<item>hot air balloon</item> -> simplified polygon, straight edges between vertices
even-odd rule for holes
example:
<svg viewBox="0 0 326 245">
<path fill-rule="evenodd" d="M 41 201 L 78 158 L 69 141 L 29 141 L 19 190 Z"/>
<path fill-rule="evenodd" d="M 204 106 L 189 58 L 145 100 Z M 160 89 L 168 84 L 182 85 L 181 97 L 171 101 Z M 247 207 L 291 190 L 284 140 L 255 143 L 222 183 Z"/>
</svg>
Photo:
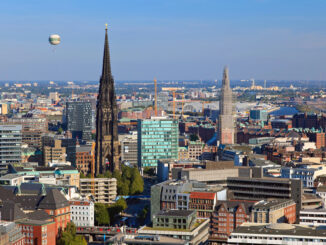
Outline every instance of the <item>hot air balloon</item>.
<svg viewBox="0 0 326 245">
<path fill-rule="evenodd" d="M 53 34 L 49 36 L 49 43 L 52 45 L 56 45 L 60 44 L 61 40 L 60 36 L 57 34 Z"/>
</svg>

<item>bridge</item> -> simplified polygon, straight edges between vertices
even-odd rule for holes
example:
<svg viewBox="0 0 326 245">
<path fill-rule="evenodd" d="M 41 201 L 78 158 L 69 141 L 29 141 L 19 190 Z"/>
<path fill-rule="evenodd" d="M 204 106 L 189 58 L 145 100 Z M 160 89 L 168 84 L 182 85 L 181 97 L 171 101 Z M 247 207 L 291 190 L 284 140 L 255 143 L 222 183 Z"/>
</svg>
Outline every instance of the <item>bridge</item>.
<svg viewBox="0 0 326 245">
<path fill-rule="evenodd" d="M 111 227 L 97 226 L 94 226 L 90 227 L 77 227 L 76 230 L 76 234 L 86 236 L 84 237 L 88 237 L 88 241 L 94 241 L 97 236 L 102 237 L 112 237 L 119 233 L 126 234 L 137 234 L 137 229 L 135 228 L 130 228 L 125 226 L 119 227 Z"/>
</svg>

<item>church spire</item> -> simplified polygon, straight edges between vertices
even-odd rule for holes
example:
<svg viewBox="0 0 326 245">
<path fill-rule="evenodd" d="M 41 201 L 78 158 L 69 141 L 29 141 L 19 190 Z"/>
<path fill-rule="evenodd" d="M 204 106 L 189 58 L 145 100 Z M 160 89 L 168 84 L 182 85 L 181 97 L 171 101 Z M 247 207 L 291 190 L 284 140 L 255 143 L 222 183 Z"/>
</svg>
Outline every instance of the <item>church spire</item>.
<svg viewBox="0 0 326 245">
<path fill-rule="evenodd" d="M 111 76 L 111 72 L 110 57 L 109 49 L 108 34 L 108 26 L 106 23 L 105 32 L 105 41 L 104 48 L 103 61 L 102 76 L 103 78 L 109 76 Z"/>
<path fill-rule="evenodd" d="M 229 67 L 225 66 L 223 74 L 223 78 L 222 85 L 225 86 L 229 87 L 230 85 L 229 75 L 228 68 Z"/>
</svg>

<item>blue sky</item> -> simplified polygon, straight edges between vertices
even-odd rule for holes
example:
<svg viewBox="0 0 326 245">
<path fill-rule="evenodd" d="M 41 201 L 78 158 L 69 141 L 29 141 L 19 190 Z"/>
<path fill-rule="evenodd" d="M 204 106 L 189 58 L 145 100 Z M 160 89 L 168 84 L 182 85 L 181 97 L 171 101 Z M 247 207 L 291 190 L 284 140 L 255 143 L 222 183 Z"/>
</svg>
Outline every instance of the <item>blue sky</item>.
<svg viewBox="0 0 326 245">
<path fill-rule="evenodd" d="M 104 38 L 104 23 L 109 23 L 109 34 L 113 74 L 116 80 L 151 80 L 155 76 L 159 80 L 221 79 L 224 65 L 229 65 L 231 79 L 304 80 L 326 80 L 326 1 L 322 0 L 171 0 L 94 0 L 58 0 L 54 1 L 42 0 L 1 0 L 0 5 L 0 80 L 99 80 Z M 53 51 L 47 41 L 50 33 L 58 33 L 62 38 L 62 43 Z"/>
</svg>

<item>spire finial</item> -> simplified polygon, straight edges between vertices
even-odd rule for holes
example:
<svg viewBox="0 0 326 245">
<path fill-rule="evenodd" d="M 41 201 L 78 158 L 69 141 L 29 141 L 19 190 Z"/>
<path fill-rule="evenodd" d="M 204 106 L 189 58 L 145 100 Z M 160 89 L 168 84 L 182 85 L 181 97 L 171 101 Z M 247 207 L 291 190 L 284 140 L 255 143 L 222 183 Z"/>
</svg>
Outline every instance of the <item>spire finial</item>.
<svg viewBox="0 0 326 245">
<path fill-rule="evenodd" d="M 106 22 L 105 26 L 105 30 L 108 30 L 108 24 Z"/>
</svg>

